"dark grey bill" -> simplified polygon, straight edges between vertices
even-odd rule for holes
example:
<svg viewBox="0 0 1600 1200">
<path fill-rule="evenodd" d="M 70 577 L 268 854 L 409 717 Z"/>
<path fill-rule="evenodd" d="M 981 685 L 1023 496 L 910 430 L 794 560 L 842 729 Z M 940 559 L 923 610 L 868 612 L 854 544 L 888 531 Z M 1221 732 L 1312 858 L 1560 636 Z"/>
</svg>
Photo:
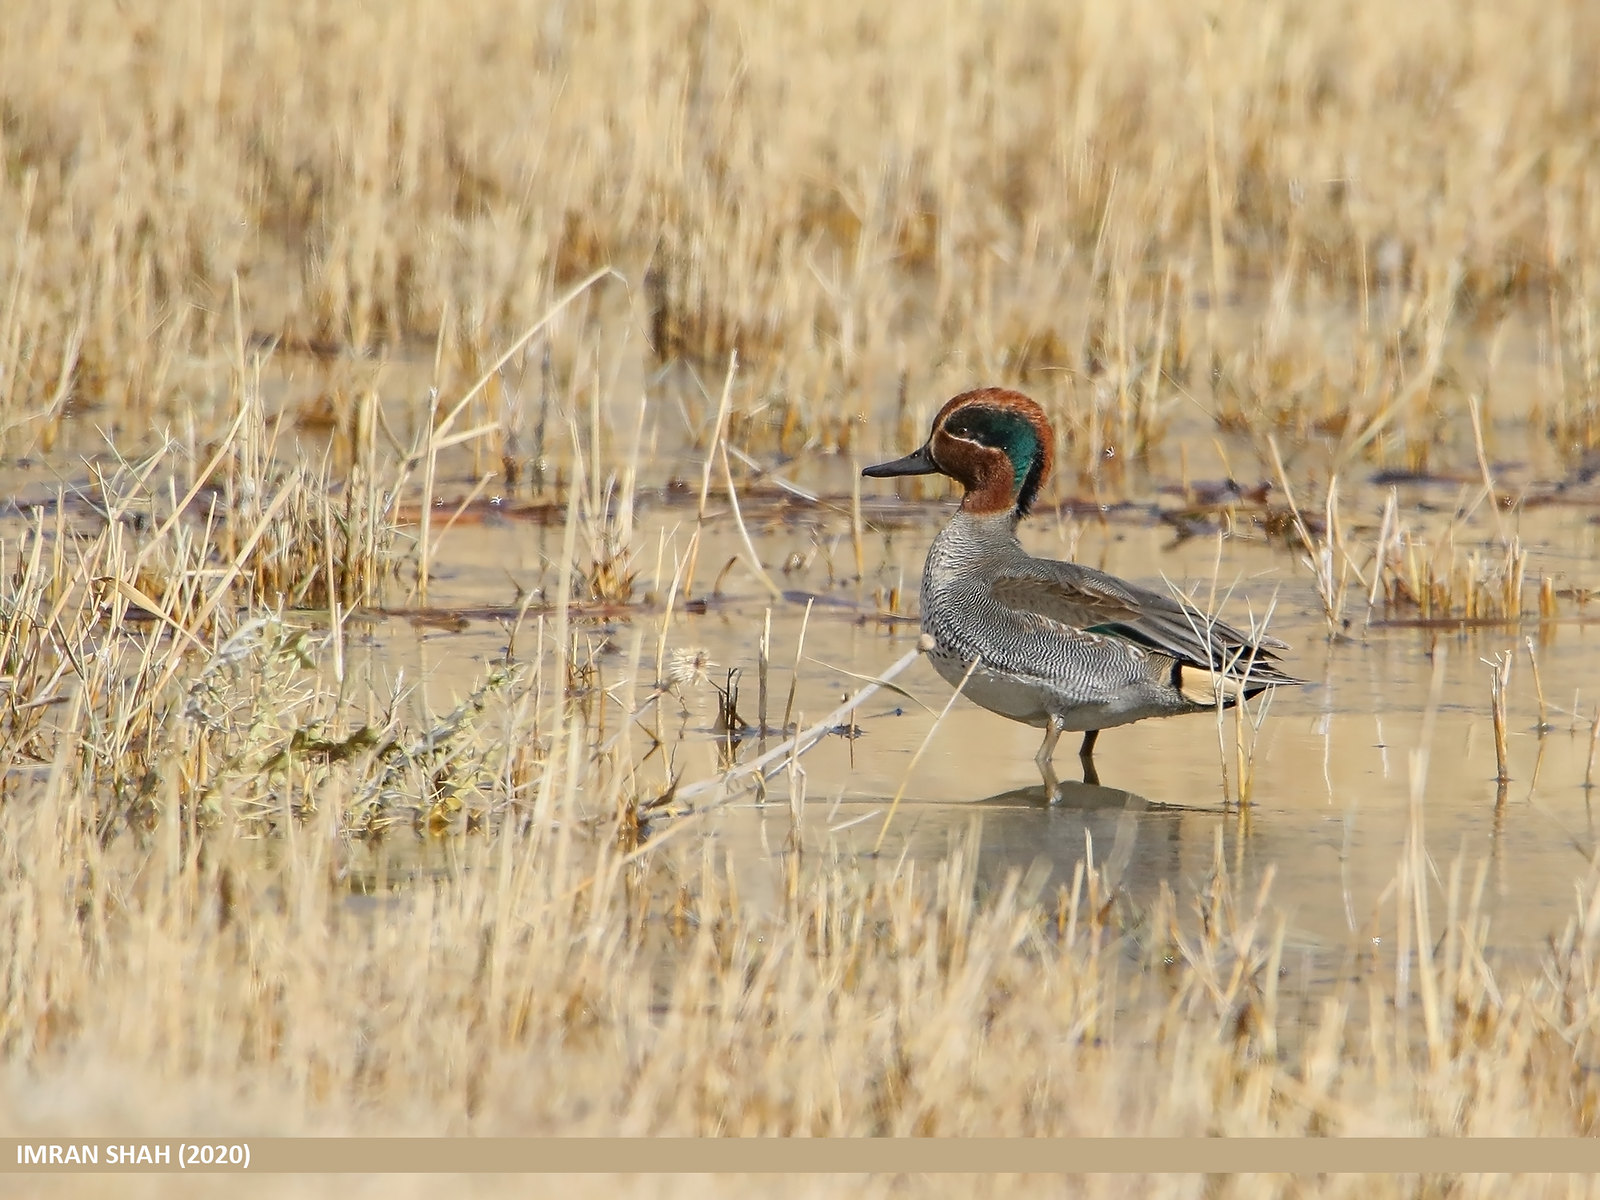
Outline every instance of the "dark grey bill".
<svg viewBox="0 0 1600 1200">
<path fill-rule="evenodd" d="M 927 445 L 897 460 L 864 468 L 861 474 L 866 477 L 880 478 L 940 473 L 940 469 L 933 460 Z"/>
</svg>

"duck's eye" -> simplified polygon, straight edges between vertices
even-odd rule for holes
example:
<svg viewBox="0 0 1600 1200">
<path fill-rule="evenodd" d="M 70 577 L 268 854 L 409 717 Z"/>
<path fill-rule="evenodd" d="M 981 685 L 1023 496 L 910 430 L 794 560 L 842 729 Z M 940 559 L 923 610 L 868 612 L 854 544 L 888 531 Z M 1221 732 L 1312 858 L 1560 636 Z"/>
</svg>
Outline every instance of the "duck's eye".
<svg viewBox="0 0 1600 1200">
<path fill-rule="evenodd" d="M 946 429 L 951 435 L 962 439 L 974 441 L 981 445 L 988 445 L 986 431 L 981 424 L 974 421 L 970 416 L 960 415 L 946 425 Z"/>
</svg>

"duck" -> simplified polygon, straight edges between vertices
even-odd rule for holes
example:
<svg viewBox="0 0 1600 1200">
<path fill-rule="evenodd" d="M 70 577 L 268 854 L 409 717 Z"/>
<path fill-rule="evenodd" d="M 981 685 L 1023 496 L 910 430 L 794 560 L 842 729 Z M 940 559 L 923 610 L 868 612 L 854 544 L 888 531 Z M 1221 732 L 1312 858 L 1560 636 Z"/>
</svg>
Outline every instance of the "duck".
<svg viewBox="0 0 1600 1200">
<path fill-rule="evenodd" d="M 1063 732 L 1083 732 L 1079 755 L 1086 783 L 1099 783 L 1092 755 L 1100 731 L 1151 718 L 1218 710 L 1277 687 L 1302 683 L 1278 666 L 1278 655 L 1288 644 L 1258 633 L 1247 634 L 1175 595 L 1158 592 L 1081 564 L 1035 557 L 1024 550 L 1017 534 L 1054 467 L 1054 433 L 1041 405 L 1015 390 L 988 386 L 954 396 L 937 412 L 924 445 L 904 457 L 864 468 L 861 475 L 874 479 L 941 474 L 959 483 L 965 491 L 959 507 L 929 547 L 921 580 L 921 646 L 937 672 L 970 700 L 993 713 L 1045 730 L 1035 761 L 1049 786 L 1057 786 L 1052 761 Z"/>
</svg>

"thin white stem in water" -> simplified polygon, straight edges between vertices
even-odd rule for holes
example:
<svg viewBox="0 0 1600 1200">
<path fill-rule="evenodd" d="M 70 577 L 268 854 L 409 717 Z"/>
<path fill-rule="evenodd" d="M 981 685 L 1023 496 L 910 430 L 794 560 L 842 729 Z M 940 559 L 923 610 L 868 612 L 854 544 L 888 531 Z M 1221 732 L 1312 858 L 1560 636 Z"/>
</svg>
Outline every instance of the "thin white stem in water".
<svg viewBox="0 0 1600 1200">
<path fill-rule="evenodd" d="M 935 733 L 957 699 L 962 693 L 967 682 L 982 660 L 975 656 L 943 709 L 930 727 L 907 767 L 901 783 L 886 814 L 873 850 L 874 855 L 880 852 L 889 827 L 906 790 L 911 776 L 918 762 L 932 740 Z M 924 638 L 929 640 L 931 649 L 931 640 L 925 633 Z"/>
<path fill-rule="evenodd" d="M 712 471 L 716 460 L 718 446 L 722 441 L 731 401 L 731 392 L 738 365 L 737 350 L 729 355 L 729 363 L 704 464 L 695 527 L 690 540 L 682 589 L 685 599 L 691 598 L 695 573 L 704 526 Z"/>
<path fill-rule="evenodd" d="M 858 691 L 812 726 L 796 734 L 747 764 L 733 768 L 722 774 L 680 790 L 677 794 L 677 800 L 690 800 L 697 796 L 714 795 L 723 800 L 730 798 L 735 789 L 753 785 L 757 778 L 766 779 L 784 767 L 786 758 L 804 753 L 815 745 L 854 709 L 910 666 L 924 650 L 920 640 L 919 645 L 904 655 L 886 670 L 879 678 Z"/>
<path fill-rule="evenodd" d="M 1325 620 L 1331 630 L 1341 626 L 1344 600 L 1343 577 L 1336 583 L 1334 568 L 1334 527 L 1332 518 L 1336 508 L 1337 474 L 1331 478 L 1327 505 L 1329 517 L 1326 539 L 1320 547 L 1307 526 L 1293 493 L 1275 438 L 1269 435 L 1267 442 L 1277 474 L 1293 519 L 1295 532 L 1307 555 L 1307 561 L 1312 570 L 1319 598 L 1323 606 Z"/>
<path fill-rule="evenodd" d="M 742 516 L 727 454 L 725 441 L 719 442 L 720 458 L 734 520 L 746 551 L 747 559 L 753 573 L 774 598 L 782 598 L 782 591 L 765 571 Z"/>
<path fill-rule="evenodd" d="M 455 421 L 471 401 L 529 341 L 548 325 L 575 300 L 600 280 L 609 276 L 621 279 L 621 275 L 608 265 L 596 269 L 570 289 L 506 348 L 498 358 L 485 369 L 432 431 L 432 437 L 443 440 L 448 435 Z"/>
</svg>

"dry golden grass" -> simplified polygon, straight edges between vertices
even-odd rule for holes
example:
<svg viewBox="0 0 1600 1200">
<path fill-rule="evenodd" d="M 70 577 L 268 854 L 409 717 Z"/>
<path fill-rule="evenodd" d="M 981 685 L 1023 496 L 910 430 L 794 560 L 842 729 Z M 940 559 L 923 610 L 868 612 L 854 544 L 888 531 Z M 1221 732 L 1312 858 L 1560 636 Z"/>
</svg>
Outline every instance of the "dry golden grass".
<svg viewBox="0 0 1600 1200">
<path fill-rule="evenodd" d="M 1537 419 L 1574 449 L 1594 445 L 1600 358 L 1593 333 L 1600 248 L 1592 136 L 1600 95 L 1590 64 L 1600 18 L 1584 0 L 1477 7 L 1377 4 L 1188 6 L 1168 0 L 1119 5 L 856 9 L 827 2 L 747 9 L 716 2 L 381 6 L 223 3 L 206 7 L 81 0 L 9 5 L 0 24 L 0 221 L 13 235 L 0 283 L 0 408 L 15 444 L 47 443 L 68 413 L 90 411 L 129 438 L 150 419 L 206 411 L 202 394 L 232 350 L 235 281 L 249 332 L 328 355 L 329 398 L 363 375 L 361 355 L 442 349 L 446 377 L 468 373 L 595 266 L 624 272 L 633 349 L 721 368 L 736 348 L 745 369 L 735 407 L 745 439 L 786 447 L 849 448 L 903 369 L 926 404 L 969 378 L 1020 381 L 1040 392 L 1094 462 L 1159 444 L 1174 415 L 1197 403 L 1223 425 L 1332 437 L 1340 450 L 1418 466 L 1449 447 L 1467 393 L 1522 397 L 1526 365 L 1508 327 L 1540 338 Z M 576 311 L 554 336 L 559 374 L 580 370 L 619 304 L 605 300 Z"/>
<path fill-rule="evenodd" d="M 311 749 L 282 734 L 283 713 L 310 724 L 312 697 L 292 686 L 298 644 L 269 627 L 236 632 L 214 657 L 180 669 L 164 703 L 148 693 L 171 650 L 156 648 L 148 665 L 113 667 L 67 701 L 32 787 L 17 787 L 0 817 L 0 926 L 11 958 L 0 1005 L 0 1046 L 14 1067 L 40 1076 L 87 1061 L 136 1073 L 142 1086 L 196 1087 L 241 1103 L 263 1092 L 284 1099 L 283 1123 L 487 1133 L 1089 1134 L 1131 1130 L 1172 1133 L 1592 1133 L 1596 1102 L 1587 1062 L 1599 1026 L 1594 971 L 1600 900 L 1586 893 L 1541 975 L 1500 974 L 1485 958 L 1478 880 L 1450 872 L 1441 895 L 1426 879 L 1420 830 L 1397 864 L 1395 914 L 1382 922 L 1385 944 L 1312 1014 L 1279 999 L 1284 934 L 1268 893 L 1236 895 L 1222 854 L 1198 894 L 1132 911 L 1093 870 L 1060 895 L 1033 896 L 1026 881 L 978 890 L 968 844 L 934 867 L 791 858 L 788 903 L 775 913 L 744 906 L 708 844 L 694 850 L 691 820 L 646 852 L 608 836 L 618 780 L 590 744 L 582 712 L 552 726 L 539 761 L 521 776 L 505 756 L 541 718 L 504 688 L 474 698 L 481 719 L 429 732 L 431 758 L 395 756 L 418 740 L 403 731 Z M 426 779 L 399 786 L 399 770 L 418 763 L 431 777 L 473 778 L 497 837 L 468 836 L 429 860 L 390 859 L 350 837 L 386 789 L 425 795 Z M 142 788 L 106 786 L 122 762 L 143 764 Z M 265 819 L 282 835 L 270 845 L 246 836 Z M 278 753 L 236 769 L 262 741 Z M 143 728 L 128 711 L 157 699 Z"/>
<path fill-rule="evenodd" d="M 1591 3 L 1179 3 L 964 5 L 795 3 L 373 4 L 41 0 L 0 5 L 0 441 L 7 459 L 87 454 L 89 511 L 46 505 L 0 540 L 0 1117 L 8 1132 L 221 1129 L 524 1134 L 1595 1134 L 1600 885 L 1591 881 L 1537 970 L 1491 962 L 1471 877 L 1430 878 L 1420 820 L 1399 858 L 1382 951 L 1349 963 L 1312 1013 L 1290 996 L 1270 894 L 1240 896 L 1220 855 L 1213 878 L 1137 908 L 1093 868 L 1065 895 L 977 887 L 968 843 L 935 865 L 792 856 L 778 911 L 745 904 L 693 819 L 652 823 L 673 745 L 652 761 L 673 603 L 714 590 L 717 565 L 635 544 L 635 489 L 700 473 L 699 516 L 725 483 L 750 577 L 775 590 L 738 507 L 735 456 L 865 455 L 914 439 L 931 404 L 973 381 L 1021 383 L 1047 404 L 1070 451 L 1059 491 L 1130 488 L 1127 463 L 1176 470 L 1172 429 L 1199 420 L 1303 501 L 1290 520 L 1336 629 L 1362 594 L 1403 614 L 1504 620 L 1522 614 L 1526 562 L 1512 526 L 1489 549 L 1390 507 L 1370 544 L 1356 544 L 1331 482 L 1366 464 L 1483 469 L 1499 436 L 1554 438 L 1556 462 L 1600 446 L 1599 10 Z M 563 511 L 556 586 L 517 616 L 508 653 L 446 712 L 419 716 L 404 694 L 347 662 L 347 617 L 407 584 L 420 599 L 459 511 L 438 506 L 441 455 Z M 664 603 L 662 624 L 630 634 L 620 678 L 574 630 L 567 602 L 623 605 Z M 1145 1184 L 1132 1195 L 1356 1195 L 1353 1180 Z M 1361 1195 L 1472 1195 L 1464 1183 L 1362 1183 Z M 414 828 L 438 860 L 388 856 Z M 1526 1194 L 1584 1194 L 1579 1183 L 1525 1181 Z"/>
</svg>

